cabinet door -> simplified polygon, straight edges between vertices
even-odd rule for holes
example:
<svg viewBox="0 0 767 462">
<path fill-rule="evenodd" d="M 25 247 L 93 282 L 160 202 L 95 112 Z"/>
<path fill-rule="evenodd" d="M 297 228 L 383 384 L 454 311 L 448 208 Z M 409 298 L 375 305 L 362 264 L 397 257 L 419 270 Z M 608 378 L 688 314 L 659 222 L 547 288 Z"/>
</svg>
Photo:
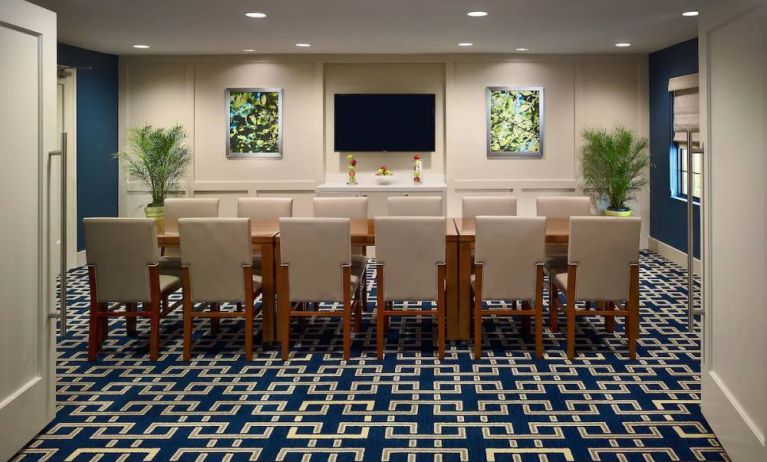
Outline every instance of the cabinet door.
<svg viewBox="0 0 767 462">
<path fill-rule="evenodd" d="M 396 195 L 388 192 L 365 192 L 360 195 L 368 198 L 368 215 L 370 218 L 374 218 L 378 216 L 384 216 L 388 215 L 388 208 L 387 201 L 389 196 Z"/>
</svg>

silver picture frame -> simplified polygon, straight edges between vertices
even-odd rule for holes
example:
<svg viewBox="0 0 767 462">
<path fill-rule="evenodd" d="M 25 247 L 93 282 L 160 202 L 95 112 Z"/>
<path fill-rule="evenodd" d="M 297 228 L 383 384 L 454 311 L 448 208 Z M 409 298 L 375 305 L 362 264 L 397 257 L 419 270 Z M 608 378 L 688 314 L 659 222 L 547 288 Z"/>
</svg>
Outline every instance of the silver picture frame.
<svg viewBox="0 0 767 462">
<path fill-rule="evenodd" d="M 226 130 L 225 134 L 226 156 L 231 159 L 250 159 L 254 158 L 265 159 L 281 159 L 283 156 L 283 140 L 284 136 L 283 125 L 283 117 L 284 93 L 282 88 L 269 88 L 263 87 L 261 88 L 226 88 L 224 97 L 225 105 L 225 110 Z M 278 123 L 279 129 L 278 152 L 232 152 L 230 141 L 231 124 L 230 109 L 230 99 L 232 93 L 245 93 L 247 92 L 278 93 Z"/>
<path fill-rule="evenodd" d="M 511 159 L 538 159 L 543 157 L 544 151 L 544 88 L 541 86 L 517 86 L 513 87 L 499 86 L 490 86 L 486 88 L 486 135 L 487 157 L 500 159 L 504 158 Z M 540 147 L 539 151 L 532 152 L 526 151 L 492 151 L 491 145 L 492 137 L 491 115 L 492 93 L 496 91 L 526 91 L 539 91 L 539 131 Z"/>
</svg>

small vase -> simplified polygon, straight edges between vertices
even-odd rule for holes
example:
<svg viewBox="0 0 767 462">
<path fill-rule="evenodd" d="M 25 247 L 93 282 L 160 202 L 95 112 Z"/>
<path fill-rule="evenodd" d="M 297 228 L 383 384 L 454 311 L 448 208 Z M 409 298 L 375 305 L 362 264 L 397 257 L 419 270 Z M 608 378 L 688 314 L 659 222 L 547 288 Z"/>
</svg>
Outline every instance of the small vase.
<svg viewBox="0 0 767 462">
<path fill-rule="evenodd" d="M 146 218 L 150 218 L 155 220 L 155 225 L 157 234 L 162 234 L 164 230 L 164 206 L 151 206 L 147 205 L 144 210 Z"/>
<path fill-rule="evenodd" d="M 413 178 L 413 183 L 416 184 L 422 184 L 423 180 L 422 173 L 422 160 L 420 159 L 416 159 L 415 161 L 414 159 Z"/>
<path fill-rule="evenodd" d="M 348 170 L 348 175 L 347 184 L 350 185 L 355 185 L 357 184 L 356 175 L 356 168 L 349 165 Z"/>
</svg>

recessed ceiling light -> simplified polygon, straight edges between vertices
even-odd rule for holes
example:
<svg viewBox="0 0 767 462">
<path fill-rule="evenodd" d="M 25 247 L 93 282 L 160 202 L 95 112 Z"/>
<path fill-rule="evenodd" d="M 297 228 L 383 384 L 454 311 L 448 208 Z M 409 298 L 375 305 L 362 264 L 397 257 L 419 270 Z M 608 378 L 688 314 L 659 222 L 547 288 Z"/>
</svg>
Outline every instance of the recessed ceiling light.
<svg viewBox="0 0 767 462">
<path fill-rule="evenodd" d="M 133 48 L 142 49 L 148 49 L 151 47 L 148 45 L 140 44 L 137 44 L 133 45 Z"/>
<path fill-rule="evenodd" d="M 311 47 L 311 44 L 307 43 L 296 43 L 295 46 L 298 47 L 306 48 Z"/>
<path fill-rule="evenodd" d="M 469 47 L 473 46 L 473 43 L 469 42 L 462 42 L 457 44 L 459 45 L 457 46 L 464 47 Z"/>
<path fill-rule="evenodd" d="M 630 47 L 631 45 L 631 43 L 625 42 L 620 42 L 615 44 L 616 47 Z"/>
<path fill-rule="evenodd" d="M 517 47 L 519 48 L 515 48 L 515 51 L 522 52 L 529 51 L 529 48 L 521 47 Z"/>
<path fill-rule="evenodd" d="M 467 13 L 467 15 L 471 17 L 483 17 L 488 15 L 488 13 L 484 11 L 472 11 Z"/>
<path fill-rule="evenodd" d="M 687 11 L 681 14 L 684 16 L 687 17 L 694 17 L 699 15 L 699 12 L 697 11 Z"/>
<path fill-rule="evenodd" d="M 266 16 L 266 14 L 262 12 L 248 12 L 250 13 L 245 13 L 245 17 L 246 16 L 250 18 L 265 18 Z"/>
<path fill-rule="evenodd" d="M 256 51 L 255 49 L 247 48 L 241 50 L 246 53 L 251 53 Z"/>
</svg>

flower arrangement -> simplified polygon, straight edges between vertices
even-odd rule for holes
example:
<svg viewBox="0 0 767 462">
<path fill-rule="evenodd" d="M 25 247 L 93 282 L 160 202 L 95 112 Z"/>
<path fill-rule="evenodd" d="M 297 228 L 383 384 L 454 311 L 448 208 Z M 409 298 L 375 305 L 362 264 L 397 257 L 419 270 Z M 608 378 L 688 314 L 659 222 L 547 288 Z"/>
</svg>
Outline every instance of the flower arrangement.
<svg viewBox="0 0 767 462">
<path fill-rule="evenodd" d="M 422 162 L 420 154 L 415 154 L 413 158 L 414 162 L 413 169 L 413 184 L 422 184 L 423 179 L 422 176 Z"/>
<path fill-rule="evenodd" d="M 352 185 L 357 184 L 356 174 L 356 170 L 357 160 L 350 154 L 346 156 L 348 163 L 348 175 L 347 184 Z"/>
</svg>

